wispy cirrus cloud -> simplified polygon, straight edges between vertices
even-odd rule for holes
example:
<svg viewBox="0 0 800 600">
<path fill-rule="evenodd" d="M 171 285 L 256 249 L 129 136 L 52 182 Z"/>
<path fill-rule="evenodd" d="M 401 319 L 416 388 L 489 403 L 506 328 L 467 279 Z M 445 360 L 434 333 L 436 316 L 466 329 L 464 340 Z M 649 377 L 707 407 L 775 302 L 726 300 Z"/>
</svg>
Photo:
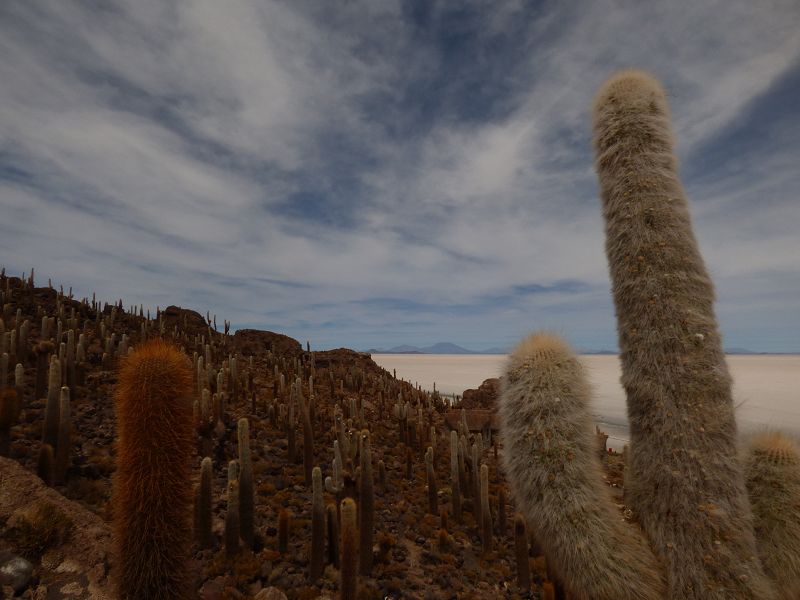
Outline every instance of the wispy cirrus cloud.
<svg viewBox="0 0 800 600">
<path fill-rule="evenodd" d="M 274 328 L 322 346 L 375 346 L 448 340 L 477 347 L 509 344 L 530 328 L 544 326 L 562 331 L 583 347 L 613 347 L 615 338 L 591 150 L 589 110 L 595 89 L 613 70 L 632 65 L 652 70 L 669 91 L 682 170 L 702 249 L 717 284 L 723 329 L 729 344 L 761 350 L 795 350 L 800 328 L 795 299 L 800 291 L 796 233 L 800 118 L 794 106 L 800 89 L 800 13 L 795 2 L 678 2 L 651 6 L 624 2 L 343 2 L 119 2 L 107 5 L 13 1 L 0 5 L 0 191 L 2 263 L 16 272 L 28 268 L 75 286 L 76 292 L 149 305 L 177 303 L 231 319 L 234 325 Z"/>
</svg>

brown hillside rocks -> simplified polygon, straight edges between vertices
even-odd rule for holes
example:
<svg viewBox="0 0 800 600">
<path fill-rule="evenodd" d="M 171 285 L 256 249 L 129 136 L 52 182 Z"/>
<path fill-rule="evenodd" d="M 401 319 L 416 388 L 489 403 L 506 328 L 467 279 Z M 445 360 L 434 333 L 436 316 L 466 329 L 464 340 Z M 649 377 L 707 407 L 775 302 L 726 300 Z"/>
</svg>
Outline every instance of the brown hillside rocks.
<svg viewBox="0 0 800 600">
<path fill-rule="evenodd" d="M 111 540 L 109 528 L 100 518 L 78 504 L 67 499 L 54 490 L 45 486 L 36 475 L 26 470 L 13 460 L 0 458 L 0 533 L 2 549 L 18 553 L 20 548 L 14 546 L 15 540 L 25 540 L 13 534 L 31 526 L 42 527 L 41 516 L 43 510 L 54 511 L 67 526 L 64 538 L 56 537 L 45 547 L 39 548 L 42 552 L 40 561 L 32 560 L 35 566 L 31 590 L 23 593 L 23 597 L 38 598 L 110 599 L 114 597 L 108 576 Z"/>
<path fill-rule="evenodd" d="M 494 410 L 497 399 L 500 393 L 500 378 L 488 378 L 476 389 L 468 389 L 463 392 L 462 397 L 461 407 L 467 410 L 478 409 L 485 409 Z"/>
<path fill-rule="evenodd" d="M 288 336 L 281 334 L 272 332 L 253 329 L 239 329 L 233 336 L 234 343 L 239 351 L 245 354 L 259 355 L 268 351 L 288 357 L 295 357 L 301 355 L 303 350 L 301 344 L 296 340 Z"/>
</svg>

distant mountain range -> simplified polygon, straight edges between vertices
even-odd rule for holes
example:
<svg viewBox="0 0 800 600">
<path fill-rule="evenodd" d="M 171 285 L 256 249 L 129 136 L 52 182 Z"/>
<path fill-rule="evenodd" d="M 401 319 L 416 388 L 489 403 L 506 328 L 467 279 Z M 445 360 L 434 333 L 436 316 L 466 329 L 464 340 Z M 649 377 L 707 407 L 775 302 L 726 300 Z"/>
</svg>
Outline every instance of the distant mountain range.
<svg viewBox="0 0 800 600">
<path fill-rule="evenodd" d="M 397 346 L 387 349 L 370 349 L 366 351 L 372 354 L 475 354 L 506 354 L 508 351 L 497 347 L 478 351 L 469 350 L 455 344 L 447 342 L 440 342 L 430 346 L 420 347 L 409 345 L 403 345 Z"/>
<path fill-rule="evenodd" d="M 372 348 L 365 351 L 371 354 L 462 354 L 466 355 L 475 354 L 507 354 L 511 349 L 495 347 L 477 351 L 470 350 L 449 342 L 440 342 L 429 346 L 421 347 L 410 345 L 401 345 L 386 349 L 378 349 Z M 617 351 L 604 349 L 595 351 L 587 350 L 580 350 L 579 354 L 600 355 L 616 355 Z M 725 348 L 725 354 L 765 354 L 742 348 Z"/>
</svg>

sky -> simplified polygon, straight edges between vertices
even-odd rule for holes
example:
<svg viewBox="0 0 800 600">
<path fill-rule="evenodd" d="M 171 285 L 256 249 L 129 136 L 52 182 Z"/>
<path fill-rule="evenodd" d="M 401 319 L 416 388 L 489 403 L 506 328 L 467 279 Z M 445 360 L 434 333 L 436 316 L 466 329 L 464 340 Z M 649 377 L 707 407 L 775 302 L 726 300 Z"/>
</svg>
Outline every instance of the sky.
<svg viewBox="0 0 800 600">
<path fill-rule="evenodd" d="M 71 286 L 75 294 L 152 307 L 175 304 L 232 321 L 233 329 L 251 327 L 286 333 L 317 348 L 348 347 L 360 349 L 450 341 L 471 349 L 511 346 L 531 330 L 545 328 L 562 334 L 581 350 L 615 349 L 616 335 L 597 182 L 592 163 L 590 108 L 597 87 L 618 68 L 639 67 L 654 73 L 668 90 L 680 168 L 699 244 L 717 291 L 716 311 L 726 346 L 766 352 L 800 351 L 800 4 L 793 0 L 683 0 L 655 3 L 620 0 L 526 2 L 510 0 L 382 1 L 128 0 L 59 2 L 3 0 L 0 10 L 0 263 L 13 275 L 35 268 L 38 283 Z"/>
</svg>

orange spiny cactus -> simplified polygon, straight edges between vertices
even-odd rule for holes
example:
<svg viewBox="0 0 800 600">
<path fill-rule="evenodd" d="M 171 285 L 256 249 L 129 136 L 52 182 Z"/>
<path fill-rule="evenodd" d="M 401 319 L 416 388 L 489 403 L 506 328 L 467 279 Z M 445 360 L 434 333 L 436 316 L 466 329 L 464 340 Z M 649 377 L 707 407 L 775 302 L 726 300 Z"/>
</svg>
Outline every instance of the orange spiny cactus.
<svg viewBox="0 0 800 600">
<path fill-rule="evenodd" d="M 193 596 L 188 561 L 192 534 L 191 517 L 192 488 L 190 477 L 190 460 L 194 446 L 192 403 L 189 397 L 193 382 L 189 359 L 175 347 L 159 339 L 154 339 L 143 344 L 131 355 L 122 361 L 115 400 L 118 423 L 117 463 L 114 494 L 114 520 L 118 566 L 116 577 L 120 599 L 190 598 Z"/>
</svg>

